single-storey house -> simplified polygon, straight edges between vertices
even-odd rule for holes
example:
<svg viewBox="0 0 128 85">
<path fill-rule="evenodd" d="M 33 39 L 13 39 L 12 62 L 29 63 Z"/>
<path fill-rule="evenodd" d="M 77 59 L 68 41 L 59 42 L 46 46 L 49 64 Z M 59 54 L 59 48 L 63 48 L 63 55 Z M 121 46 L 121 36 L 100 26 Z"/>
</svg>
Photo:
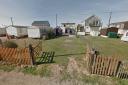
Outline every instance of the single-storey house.
<svg viewBox="0 0 128 85">
<path fill-rule="evenodd" d="M 29 28 L 26 26 L 21 26 L 13 25 L 12 27 L 12 25 L 6 28 L 7 35 L 8 34 L 10 36 L 21 37 L 29 35 L 28 34 L 27 29 Z"/>
<path fill-rule="evenodd" d="M 111 22 L 110 27 L 114 27 L 119 28 L 118 30 L 118 34 L 119 34 L 123 35 L 128 29 L 128 21 L 122 21 L 124 22 L 120 22 L 112 23 Z"/>
<path fill-rule="evenodd" d="M 61 23 L 61 27 L 63 35 L 74 35 L 76 32 L 76 24 L 74 23 Z"/>
</svg>

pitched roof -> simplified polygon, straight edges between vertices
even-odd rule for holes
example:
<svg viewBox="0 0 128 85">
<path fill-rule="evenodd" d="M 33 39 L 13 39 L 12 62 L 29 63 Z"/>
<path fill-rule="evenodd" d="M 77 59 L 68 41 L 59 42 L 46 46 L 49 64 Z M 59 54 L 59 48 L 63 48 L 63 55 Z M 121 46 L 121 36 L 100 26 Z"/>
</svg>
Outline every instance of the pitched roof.
<svg viewBox="0 0 128 85">
<path fill-rule="evenodd" d="M 31 24 L 34 26 L 36 25 L 37 26 L 49 25 L 50 26 L 49 22 L 47 21 L 35 21 Z"/>
<path fill-rule="evenodd" d="M 100 19 L 98 16 L 94 15 L 93 15 L 89 17 L 84 21 L 87 21 L 94 17 L 98 19 Z"/>
</svg>

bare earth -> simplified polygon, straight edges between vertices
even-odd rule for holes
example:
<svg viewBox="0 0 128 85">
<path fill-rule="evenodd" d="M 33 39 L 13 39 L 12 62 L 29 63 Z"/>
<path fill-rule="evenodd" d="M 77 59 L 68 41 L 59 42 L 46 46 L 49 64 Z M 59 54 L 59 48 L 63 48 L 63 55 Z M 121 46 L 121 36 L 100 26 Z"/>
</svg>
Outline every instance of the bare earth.
<svg viewBox="0 0 128 85">
<path fill-rule="evenodd" d="M 62 81 L 60 81 L 61 73 L 62 69 L 58 66 L 60 65 L 51 65 L 52 71 L 54 74 L 54 76 L 50 77 L 44 77 L 29 75 L 24 74 L 24 73 L 12 71 L 13 72 L 6 72 L 0 71 L 0 85 L 87 85 L 85 84 L 84 83 L 74 79 L 69 81 L 68 80 Z M 68 71 L 71 75 L 73 71 L 77 69 L 78 72 L 80 72 L 80 70 L 78 70 L 79 68 L 76 62 L 73 58 L 69 58 L 69 64 L 68 62 L 67 73 Z"/>
</svg>

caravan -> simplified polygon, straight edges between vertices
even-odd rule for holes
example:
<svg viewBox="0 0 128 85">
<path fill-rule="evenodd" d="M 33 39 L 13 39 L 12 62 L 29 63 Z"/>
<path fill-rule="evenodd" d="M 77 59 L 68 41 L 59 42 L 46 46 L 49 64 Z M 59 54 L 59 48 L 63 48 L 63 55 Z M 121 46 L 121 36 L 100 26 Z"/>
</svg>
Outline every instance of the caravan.
<svg viewBox="0 0 128 85">
<path fill-rule="evenodd" d="M 128 43 L 128 31 L 126 31 L 123 35 L 121 39 L 123 41 L 127 41 Z"/>
</svg>

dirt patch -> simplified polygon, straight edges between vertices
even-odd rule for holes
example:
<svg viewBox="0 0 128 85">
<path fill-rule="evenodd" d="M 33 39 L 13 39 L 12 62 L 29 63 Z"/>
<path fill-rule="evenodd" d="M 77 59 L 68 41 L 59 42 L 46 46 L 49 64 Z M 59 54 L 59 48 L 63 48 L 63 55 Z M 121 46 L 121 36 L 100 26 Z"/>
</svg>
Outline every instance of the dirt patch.
<svg viewBox="0 0 128 85">
<path fill-rule="evenodd" d="M 81 81 L 81 84 L 79 81 L 75 80 L 61 82 L 60 83 L 57 79 L 53 78 L 42 78 L 38 76 L 26 75 L 22 74 L 24 73 L 9 72 L 10 73 L 4 72 L 0 72 L 0 85 L 83 85 Z"/>
<path fill-rule="evenodd" d="M 80 71 L 79 67 L 75 59 L 70 57 L 69 60 L 69 62 L 67 68 L 67 72 L 71 73 L 70 74 L 74 72 L 74 71 L 79 73 Z"/>
</svg>

